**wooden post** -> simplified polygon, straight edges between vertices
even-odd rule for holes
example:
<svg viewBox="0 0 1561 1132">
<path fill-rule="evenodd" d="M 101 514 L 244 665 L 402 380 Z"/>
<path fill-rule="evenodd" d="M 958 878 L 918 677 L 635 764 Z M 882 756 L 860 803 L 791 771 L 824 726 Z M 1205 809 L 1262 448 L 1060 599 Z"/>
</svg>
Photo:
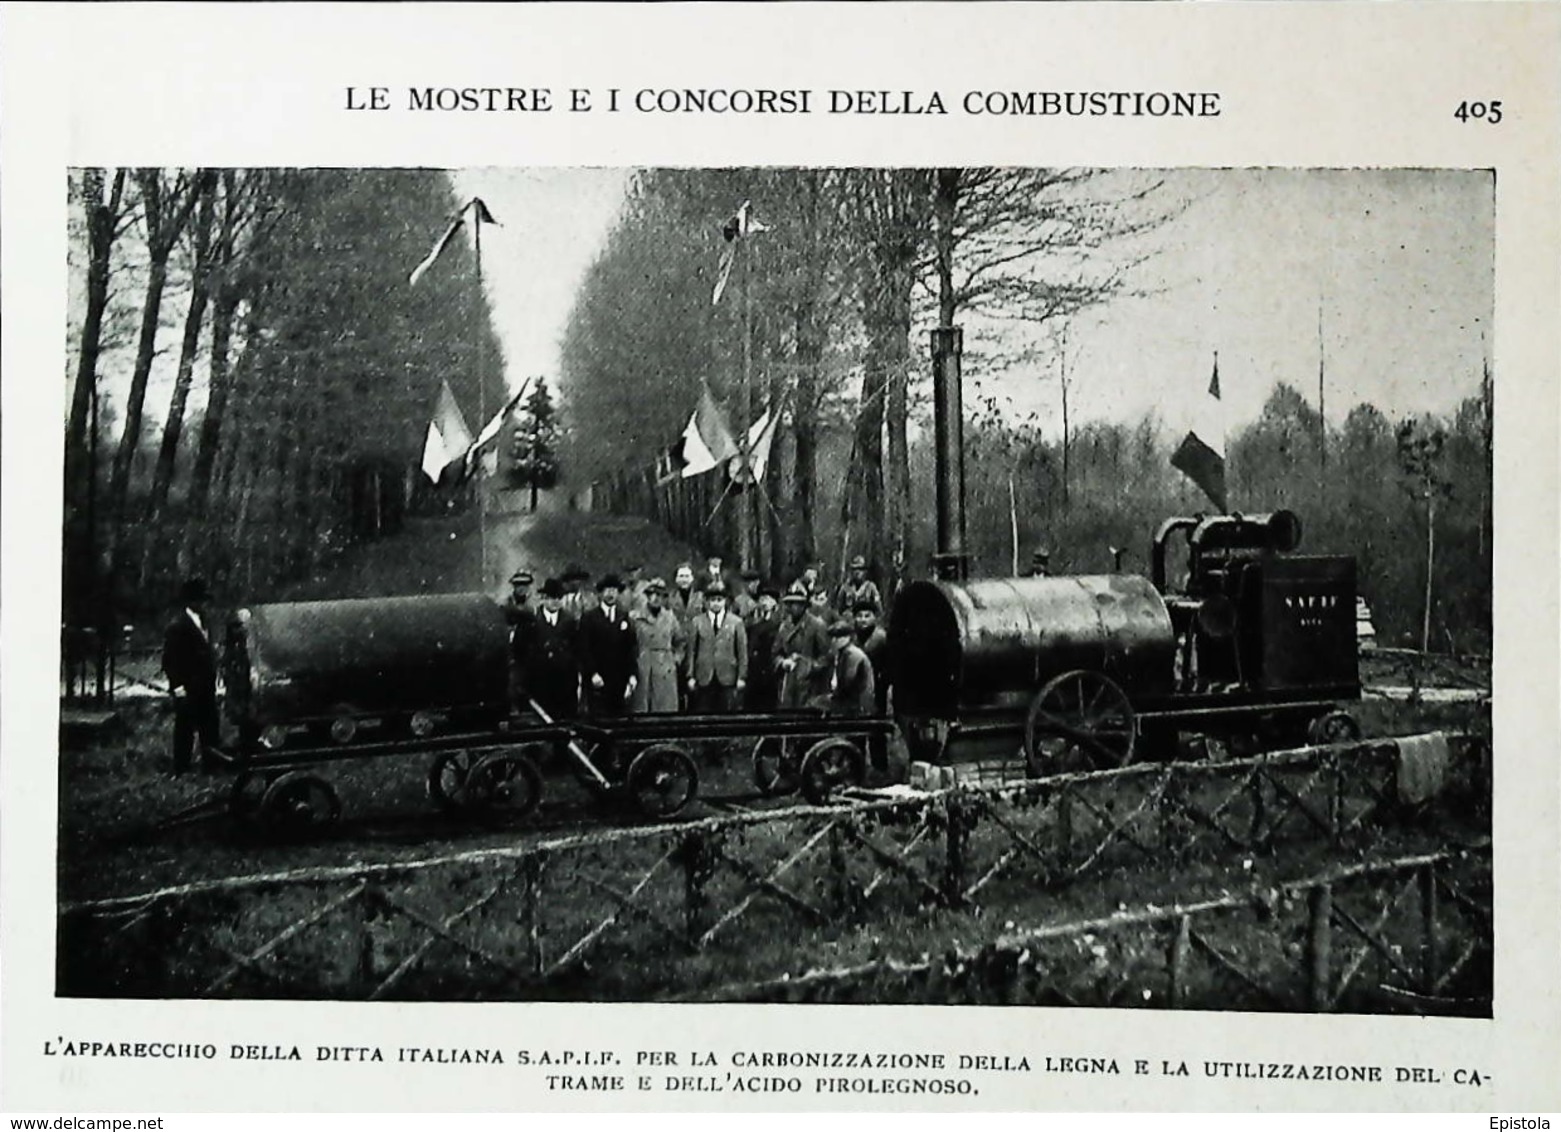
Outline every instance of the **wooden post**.
<svg viewBox="0 0 1561 1132">
<path fill-rule="evenodd" d="M 1248 842 L 1250 847 L 1255 847 L 1262 841 L 1264 834 L 1263 828 L 1266 817 L 1262 776 L 1254 769 L 1249 780 L 1251 799 L 1251 810 Z"/>
<path fill-rule="evenodd" d="M 1182 800 L 1182 780 L 1176 768 L 1172 766 L 1166 769 L 1167 779 L 1158 801 L 1161 849 L 1168 858 L 1179 861 L 1185 857 L 1188 847 L 1186 843 L 1186 830 L 1189 824 L 1183 821 Z"/>
<path fill-rule="evenodd" d="M 1064 784 L 1059 791 L 1056 807 L 1057 826 L 1056 843 L 1059 873 L 1066 872 L 1072 866 L 1072 809 L 1072 787 Z"/>
<path fill-rule="evenodd" d="M 1169 960 L 1169 1009 L 1180 1009 L 1184 1004 L 1186 993 L 1186 958 L 1190 950 L 1190 916 L 1184 915 L 1178 918 L 1170 947 Z"/>
<path fill-rule="evenodd" d="M 833 904 L 843 919 L 853 914 L 847 870 L 847 858 L 845 848 L 845 836 L 839 824 L 841 819 L 835 819 L 831 824 L 829 831 L 829 857 Z"/>
<path fill-rule="evenodd" d="M 1428 996 L 1436 993 L 1438 976 L 1436 959 L 1437 943 L 1437 902 L 1435 864 L 1428 863 L 1419 870 L 1419 882 L 1421 905 L 1421 990 Z"/>
<path fill-rule="evenodd" d="M 709 900 L 706 884 L 713 871 L 713 854 L 704 831 L 695 830 L 685 835 L 681 848 L 685 880 L 685 937 L 690 949 L 697 949 L 700 940 L 709 926 Z"/>
<path fill-rule="evenodd" d="M 371 921 L 377 910 L 378 890 L 371 888 L 364 891 L 362 901 L 364 914 L 359 925 L 359 944 L 357 960 L 353 981 L 353 992 L 360 997 L 366 997 L 371 994 L 377 982 L 375 955 L 376 948 Z"/>
<path fill-rule="evenodd" d="M 540 978 L 545 968 L 545 934 L 541 903 L 545 859 L 543 854 L 537 853 L 525 857 L 521 863 L 522 893 L 520 917 L 520 926 L 527 944 L 531 973 Z"/>
<path fill-rule="evenodd" d="M 1332 894 L 1330 884 L 1320 884 L 1310 889 L 1308 933 L 1306 944 L 1308 1008 L 1315 1012 L 1326 1012 L 1332 1008 L 1330 992 Z"/>
<path fill-rule="evenodd" d="M 942 882 L 942 895 L 945 905 L 952 908 L 961 906 L 964 902 L 970 812 L 965 802 L 953 793 L 944 795 L 943 805 L 945 823 L 945 858 Z"/>
<path fill-rule="evenodd" d="M 1339 751 L 1335 750 L 1326 755 L 1330 774 L 1329 819 L 1330 839 L 1336 846 L 1342 838 L 1345 782 L 1345 776 L 1342 757 Z"/>
</svg>

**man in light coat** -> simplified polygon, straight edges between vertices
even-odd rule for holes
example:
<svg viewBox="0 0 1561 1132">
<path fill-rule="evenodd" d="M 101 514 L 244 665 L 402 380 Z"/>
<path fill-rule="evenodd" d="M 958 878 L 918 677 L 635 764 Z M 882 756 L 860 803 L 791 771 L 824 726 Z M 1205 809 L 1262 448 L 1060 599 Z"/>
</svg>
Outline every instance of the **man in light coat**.
<svg viewBox="0 0 1561 1132">
<path fill-rule="evenodd" d="M 747 649 L 746 630 L 741 618 L 726 608 L 726 593 L 724 585 L 712 582 L 706 587 L 705 610 L 694 619 L 690 638 L 688 687 L 694 711 L 702 713 L 723 713 L 735 710 L 740 703 L 747 676 Z"/>
<path fill-rule="evenodd" d="M 662 578 L 650 580 L 644 592 L 645 607 L 632 615 L 637 653 L 636 662 L 637 678 L 631 702 L 631 709 L 635 714 L 675 712 L 679 710 L 679 673 L 685 659 L 686 641 L 682 624 L 676 614 L 664 605 L 667 588 Z"/>
</svg>

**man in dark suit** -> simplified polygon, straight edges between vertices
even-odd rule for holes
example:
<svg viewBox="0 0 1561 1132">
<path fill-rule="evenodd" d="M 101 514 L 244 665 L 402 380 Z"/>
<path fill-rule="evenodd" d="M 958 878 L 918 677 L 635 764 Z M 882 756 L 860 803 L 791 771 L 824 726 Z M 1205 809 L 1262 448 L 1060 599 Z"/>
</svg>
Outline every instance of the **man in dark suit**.
<svg viewBox="0 0 1561 1132">
<path fill-rule="evenodd" d="M 764 586 L 759 591 L 756 606 L 745 622 L 748 642 L 748 682 L 746 706 L 749 711 L 773 711 L 777 704 L 779 679 L 774 666 L 776 636 L 780 625 L 779 594 L 773 586 Z"/>
<path fill-rule="evenodd" d="M 629 614 L 620 601 L 622 583 L 618 577 L 608 574 L 597 585 L 599 604 L 582 615 L 579 644 L 582 684 L 590 715 L 597 717 L 623 715 L 626 709 L 625 703 L 635 680 L 637 656 L 635 630 Z"/>
<path fill-rule="evenodd" d="M 551 719 L 574 719 L 578 713 L 579 689 L 578 622 L 563 610 L 564 587 L 558 579 L 548 578 L 541 589 L 542 606 L 531 628 L 531 638 L 525 651 L 525 686 L 530 698 L 536 702 Z"/>
<path fill-rule="evenodd" d="M 712 582 L 706 586 L 704 611 L 694 618 L 690 639 L 688 663 L 688 685 L 694 711 L 705 713 L 720 713 L 736 710 L 746 684 L 748 653 L 745 627 L 741 619 L 726 609 L 726 592 L 723 584 Z"/>
<path fill-rule="evenodd" d="M 534 624 L 538 614 L 530 599 L 530 593 L 533 577 L 529 570 L 519 569 L 510 578 L 512 593 L 502 606 L 509 627 L 510 663 L 509 695 L 512 708 L 524 711 L 527 707 L 525 685 L 526 657 L 534 632 Z"/>
<path fill-rule="evenodd" d="M 220 729 L 216 696 L 216 653 L 211 640 L 207 609 L 208 590 L 204 580 L 196 578 L 185 582 L 180 591 L 180 611 L 167 625 L 162 656 L 162 665 L 174 704 L 174 723 L 172 753 L 173 774 L 182 774 L 189 770 L 197 736 L 200 742 L 200 767 L 204 772 L 217 769 L 220 751 Z"/>
</svg>

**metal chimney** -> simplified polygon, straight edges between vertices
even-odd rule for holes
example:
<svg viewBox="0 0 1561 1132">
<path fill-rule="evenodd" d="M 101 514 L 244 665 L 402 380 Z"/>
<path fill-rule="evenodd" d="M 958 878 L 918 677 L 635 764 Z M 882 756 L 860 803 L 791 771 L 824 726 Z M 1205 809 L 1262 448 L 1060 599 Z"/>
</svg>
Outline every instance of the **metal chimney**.
<svg viewBox="0 0 1561 1132">
<path fill-rule="evenodd" d="M 935 577 L 945 581 L 962 581 L 967 579 L 969 563 L 966 544 L 961 361 L 962 349 L 962 329 L 946 325 L 931 331 L 935 439 L 937 544 L 933 562 Z"/>
</svg>

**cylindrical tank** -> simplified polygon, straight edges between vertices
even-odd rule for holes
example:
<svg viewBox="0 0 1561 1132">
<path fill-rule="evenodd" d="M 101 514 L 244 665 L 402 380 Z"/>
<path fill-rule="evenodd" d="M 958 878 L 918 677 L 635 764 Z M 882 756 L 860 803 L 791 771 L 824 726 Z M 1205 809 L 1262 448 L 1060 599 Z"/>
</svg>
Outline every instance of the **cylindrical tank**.
<svg viewBox="0 0 1561 1132">
<path fill-rule="evenodd" d="M 352 716 L 409 715 L 418 712 L 478 711 L 500 715 L 507 709 L 508 628 L 500 606 L 483 593 L 270 604 L 239 610 L 230 621 L 224 662 L 230 712 L 238 722 L 259 726 Z"/>
<path fill-rule="evenodd" d="M 965 583 L 915 582 L 906 586 L 895 600 L 890 625 L 890 643 L 898 714 L 956 720 L 967 709 L 1025 701 L 1050 678 L 1074 669 L 1102 672 L 1118 683 L 1134 703 L 1164 696 L 1172 690 L 1176 639 L 1164 600 L 1148 579 L 1131 574 L 989 579 Z"/>
</svg>

